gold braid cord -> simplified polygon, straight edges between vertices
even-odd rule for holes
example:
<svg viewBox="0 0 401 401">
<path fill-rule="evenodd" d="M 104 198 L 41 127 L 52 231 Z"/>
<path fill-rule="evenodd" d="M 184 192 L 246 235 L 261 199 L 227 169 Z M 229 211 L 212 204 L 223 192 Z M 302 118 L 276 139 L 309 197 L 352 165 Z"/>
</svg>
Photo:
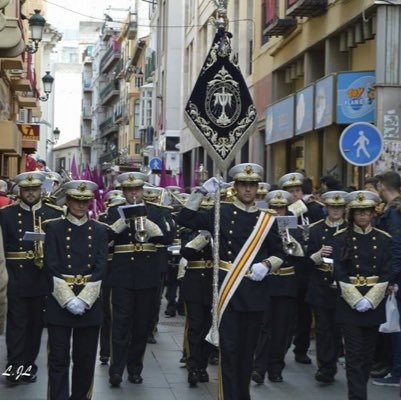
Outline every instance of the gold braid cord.
<svg viewBox="0 0 401 401">
<path fill-rule="evenodd" d="M 369 290 L 367 294 L 365 294 L 365 298 L 369 300 L 373 306 L 374 310 L 381 302 L 384 299 L 386 290 L 388 286 L 388 282 L 382 282 L 376 284 Z"/>
<path fill-rule="evenodd" d="M 90 309 L 98 298 L 99 298 L 101 286 L 101 282 L 99 279 L 99 281 L 87 283 L 80 293 L 79 293 L 78 297 L 86 303 Z"/>
<path fill-rule="evenodd" d="M 359 291 L 354 285 L 349 283 L 345 283 L 340 281 L 341 294 L 343 298 L 348 304 L 351 308 L 354 308 L 355 304 L 360 301 L 363 297 L 361 293 Z"/>
<path fill-rule="evenodd" d="M 52 294 L 57 301 L 61 307 L 65 307 L 66 304 L 76 296 L 65 280 L 55 277 L 53 277 L 53 283 L 54 287 L 53 292 Z"/>
</svg>

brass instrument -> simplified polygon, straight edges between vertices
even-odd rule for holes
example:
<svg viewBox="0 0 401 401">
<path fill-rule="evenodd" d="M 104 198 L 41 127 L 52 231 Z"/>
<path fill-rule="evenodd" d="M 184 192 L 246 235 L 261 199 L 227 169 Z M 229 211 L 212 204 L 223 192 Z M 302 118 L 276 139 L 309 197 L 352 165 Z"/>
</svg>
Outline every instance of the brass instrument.
<svg viewBox="0 0 401 401">
<path fill-rule="evenodd" d="M 286 254 L 291 255 L 295 252 L 297 246 L 295 242 L 291 241 L 291 237 L 288 229 L 282 229 L 284 230 L 280 230 L 279 233 L 281 237 L 283 245 L 283 248 Z"/>
<path fill-rule="evenodd" d="M 145 242 L 149 239 L 149 235 L 146 229 L 146 221 L 147 217 L 144 215 L 140 216 L 138 216 L 134 217 L 134 223 L 135 231 L 136 231 L 134 236 L 137 241 L 141 243 Z M 134 200 L 134 204 L 137 204 L 136 199 L 135 197 Z"/>
<path fill-rule="evenodd" d="M 34 263 L 37 267 L 41 269 L 43 267 L 44 259 L 44 252 L 43 241 L 41 240 L 35 240 L 34 243 Z M 35 211 L 33 211 L 33 216 L 34 232 L 37 233 L 43 233 L 42 228 L 42 224 L 41 217 L 39 216 L 37 221 L 37 225 L 36 222 Z"/>
</svg>

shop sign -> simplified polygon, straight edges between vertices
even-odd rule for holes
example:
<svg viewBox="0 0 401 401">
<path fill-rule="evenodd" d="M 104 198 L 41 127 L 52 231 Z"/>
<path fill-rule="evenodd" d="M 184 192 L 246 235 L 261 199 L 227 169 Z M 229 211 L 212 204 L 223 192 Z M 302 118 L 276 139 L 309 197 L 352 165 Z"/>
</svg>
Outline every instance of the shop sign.
<svg viewBox="0 0 401 401">
<path fill-rule="evenodd" d="M 267 107 L 265 113 L 266 118 L 265 121 L 265 144 L 270 144 L 293 137 L 294 133 L 294 94 L 288 97 Z"/>
<path fill-rule="evenodd" d="M 336 122 L 339 124 L 350 124 L 356 122 L 375 122 L 375 116 L 376 103 L 375 98 L 375 85 L 376 79 L 374 71 L 364 71 L 360 72 L 354 72 L 338 73 L 337 78 L 337 109 Z"/>
<path fill-rule="evenodd" d="M 315 82 L 315 119 L 314 125 L 315 129 L 319 129 L 328 126 L 332 124 L 334 120 L 334 104 L 333 100 L 334 88 L 334 75 L 329 75 Z"/>
<path fill-rule="evenodd" d="M 299 135 L 313 130 L 314 92 L 314 87 L 315 86 L 311 85 L 297 92 L 296 97 L 296 104 L 295 135 Z"/>
<path fill-rule="evenodd" d="M 37 124 L 18 124 L 19 129 L 22 134 L 22 139 L 24 140 L 28 140 L 32 141 L 33 140 L 38 141 L 40 137 L 40 126 Z"/>
</svg>

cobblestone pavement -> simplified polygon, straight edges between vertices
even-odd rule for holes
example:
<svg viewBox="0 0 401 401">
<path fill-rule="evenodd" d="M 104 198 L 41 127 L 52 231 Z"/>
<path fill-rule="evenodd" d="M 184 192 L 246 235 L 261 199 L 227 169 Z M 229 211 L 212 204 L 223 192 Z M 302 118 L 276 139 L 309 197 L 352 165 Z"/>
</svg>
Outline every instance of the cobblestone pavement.
<svg viewBox="0 0 401 401">
<path fill-rule="evenodd" d="M 215 366 L 209 366 L 210 383 L 201 384 L 194 388 L 189 388 L 187 381 L 187 372 L 180 363 L 184 318 L 180 316 L 169 318 L 164 317 L 164 308 L 162 308 L 161 319 L 156 336 L 157 344 L 149 345 L 145 356 L 143 375 L 144 382 L 138 385 L 128 382 L 126 373 L 120 388 L 110 388 L 108 381 L 108 366 L 97 363 L 96 367 L 93 399 L 217 399 L 217 370 Z M 252 399 L 280 399 L 284 400 L 299 399 L 346 399 L 347 395 L 346 391 L 345 370 L 339 363 L 338 372 L 335 383 L 330 385 L 320 385 L 313 378 L 316 368 L 315 360 L 312 365 L 302 365 L 294 361 L 292 351 L 287 354 L 287 365 L 283 373 L 284 382 L 275 384 L 266 381 L 263 385 L 251 384 Z M 46 363 L 46 348 L 47 334 L 45 330 L 43 337 L 40 355 L 38 359 L 39 373 L 37 383 L 23 384 L 13 387 L 8 386 L 4 378 L 0 378 L 0 399 L 45 399 L 47 386 Z M 368 390 L 370 399 L 399 399 L 399 388 L 374 386 L 370 384 Z M 6 359 L 5 337 L 0 335 L 0 365 L 5 367 Z M 314 343 L 308 355 L 314 360 Z"/>
</svg>

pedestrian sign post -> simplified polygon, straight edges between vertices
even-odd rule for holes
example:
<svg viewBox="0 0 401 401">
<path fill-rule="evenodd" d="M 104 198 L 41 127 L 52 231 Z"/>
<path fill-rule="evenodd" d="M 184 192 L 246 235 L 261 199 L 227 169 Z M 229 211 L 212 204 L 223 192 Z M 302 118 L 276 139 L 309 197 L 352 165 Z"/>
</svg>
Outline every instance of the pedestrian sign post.
<svg viewBox="0 0 401 401">
<path fill-rule="evenodd" d="M 149 162 L 149 165 L 152 170 L 161 170 L 162 168 L 162 162 L 161 158 L 157 157 L 153 157 Z"/>
<path fill-rule="evenodd" d="M 345 160 L 346 160 L 353 165 L 358 166 L 366 166 L 375 162 L 381 155 L 383 148 L 383 142 L 381 133 L 376 127 L 371 124 L 363 122 L 357 122 L 359 123 L 354 123 L 347 127 L 342 133 L 339 142 L 340 151 Z"/>
</svg>

